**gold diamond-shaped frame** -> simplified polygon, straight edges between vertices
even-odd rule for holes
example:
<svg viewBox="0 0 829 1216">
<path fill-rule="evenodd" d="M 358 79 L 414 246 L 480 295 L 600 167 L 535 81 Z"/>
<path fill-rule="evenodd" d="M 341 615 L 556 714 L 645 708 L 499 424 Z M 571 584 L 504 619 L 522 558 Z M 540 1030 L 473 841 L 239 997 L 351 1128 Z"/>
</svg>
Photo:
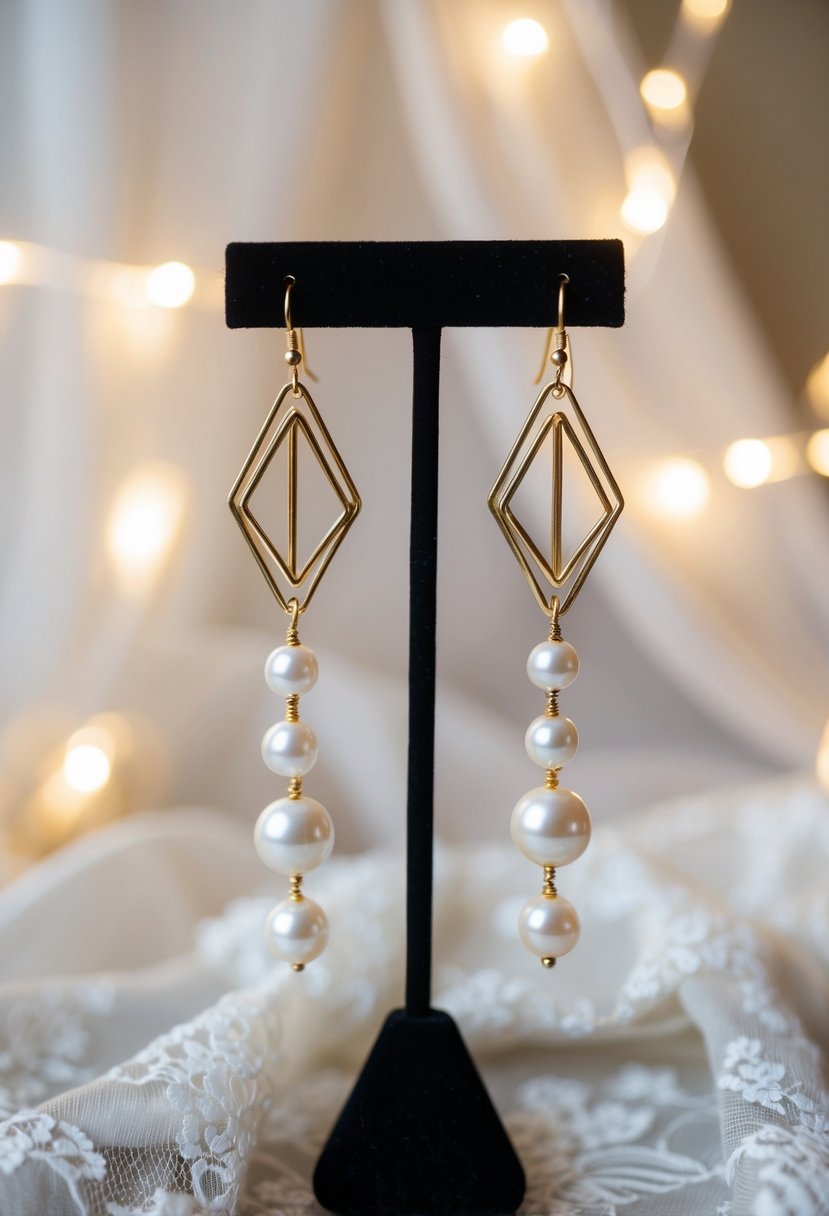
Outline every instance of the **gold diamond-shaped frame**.
<svg viewBox="0 0 829 1216">
<path fill-rule="evenodd" d="M 361 508 L 361 501 L 351 477 L 309 392 L 301 382 L 294 387 L 289 381 L 279 393 L 231 491 L 228 503 L 265 578 L 280 606 L 287 612 L 291 611 L 290 600 L 297 600 L 300 612 L 306 609 L 320 580 Z M 298 446 L 300 436 L 304 438 L 333 491 L 342 505 L 342 510 L 303 566 L 298 570 L 297 547 L 298 494 Z M 288 555 L 281 554 L 251 510 L 250 499 L 280 448 L 286 441 L 288 445 Z M 285 596 L 269 563 L 269 558 L 293 590 L 302 589 L 302 596 Z M 289 394 L 291 403 L 275 430 L 274 425 Z"/>
<path fill-rule="evenodd" d="M 552 613 L 552 595 L 545 590 L 539 575 L 557 592 L 571 580 L 558 610 L 561 615 L 571 606 L 625 505 L 620 489 L 570 387 L 565 383 L 550 382 L 542 389 L 525 422 L 489 495 L 489 506 L 524 573 L 539 605 L 547 615 Z M 553 494 L 551 555 L 548 559 L 512 510 L 511 501 L 551 430 L 553 441 Z M 602 513 L 566 563 L 562 556 L 562 501 L 563 441 L 566 436 L 583 466 L 602 508 Z M 558 409 L 544 415 L 549 399 L 554 402 L 567 400 L 583 439 L 583 444 L 567 416 Z"/>
</svg>

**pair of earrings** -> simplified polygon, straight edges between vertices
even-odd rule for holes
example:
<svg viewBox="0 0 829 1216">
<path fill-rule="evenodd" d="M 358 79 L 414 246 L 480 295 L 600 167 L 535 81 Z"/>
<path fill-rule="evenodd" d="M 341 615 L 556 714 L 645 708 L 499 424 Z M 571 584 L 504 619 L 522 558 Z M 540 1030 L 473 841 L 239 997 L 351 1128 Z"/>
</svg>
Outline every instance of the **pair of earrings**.
<svg viewBox="0 0 829 1216">
<path fill-rule="evenodd" d="M 572 604 L 624 506 L 621 493 L 573 393 L 569 342 L 564 325 L 564 295 L 568 277 L 559 278 L 557 324 L 550 332 L 548 347 L 555 374 L 540 392 L 489 495 L 488 504 L 523 571 L 536 600 L 550 622 L 548 637 L 532 650 L 526 667 L 530 681 L 545 693 L 544 711 L 530 723 L 525 739 L 527 754 L 544 772 L 544 783 L 525 794 L 512 810 L 511 835 L 518 848 L 544 870 L 541 894 L 527 901 L 518 920 L 523 943 L 548 968 L 576 945 L 580 924 L 574 907 L 556 891 L 556 869 L 577 859 L 588 846 L 591 830 L 590 815 L 580 796 L 559 784 L 560 769 L 575 755 L 579 737 L 574 722 L 559 713 L 558 695 L 574 681 L 580 664 L 574 648 L 562 638 L 561 619 Z M 267 686 L 285 700 L 285 716 L 265 733 L 261 752 L 268 769 L 288 779 L 287 794 L 264 809 L 255 826 L 254 845 L 265 866 L 290 878 L 290 894 L 270 912 L 265 936 L 273 953 L 299 971 L 324 951 L 328 936 L 328 921 L 322 908 L 302 892 L 303 877 L 327 859 L 334 845 L 334 828 L 327 809 L 303 792 L 303 780 L 317 760 L 315 731 L 300 717 L 300 698 L 311 691 L 319 675 L 316 655 L 300 642 L 298 626 L 320 580 L 362 506 L 357 490 L 306 386 L 298 379 L 303 357 L 302 338 L 291 322 L 291 297 L 296 279 L 287 277 L 284 306 L 288 364 L 292 375 L 280 392 L 229 495 L 229 505 L 270 588 L 289 620 L 284 643 L 270 654 L 264 667 Z M 334 518 L 321 540 L 306 554 L 299 553 L 299 446 L 312 455 L 331 489 L 336 503 Z M 568 558 L 564 554 L 563 493 L 566 458 L 582 469 L 600 505 L 599 518 Z M 550 458 L 552 479 L 549 539 L 542 548 L 519 517 L 516 497 L 531 470 Z M 282 465 L 287 500 L 286 531 L 279 544 L 269 537 L 254 513 L 252 499 L 266 472 L 278 459 Z M 284 596 L 277 575 L 286 581 L 293 594 Z"/>
</svg>

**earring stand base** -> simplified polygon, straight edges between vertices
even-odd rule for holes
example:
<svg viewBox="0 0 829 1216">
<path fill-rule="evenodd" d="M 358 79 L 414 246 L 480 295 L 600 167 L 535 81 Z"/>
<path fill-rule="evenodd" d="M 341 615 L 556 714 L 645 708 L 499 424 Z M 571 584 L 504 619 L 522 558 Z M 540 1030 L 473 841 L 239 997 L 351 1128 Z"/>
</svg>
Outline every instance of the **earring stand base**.
<svg viewBox="0 0 829 1216">
<path fill-rule="evenodd" d="M 455 1023 L 447 1013 L 435 1010 L 414 1018 L 401 1009 L 390 1013 L 319 1160 L 313 1179 L 315 1195 L 322 1206 L 343 1216 L 501 1216 L 515 1213 L 524 1196 L 524 1172 Z M 415 1093 L 417 1101 L 405 1101 Z"/>
<path fill-rule="evenodd" d="M 341 1216 L 512 1216 L 522 1201 L 525 1182 L 522 1168 L 458 1029 L 447 1013 L 431 1009 L 432 886 L 439 382 L 441 327 L 548 327 L 556 322 L 556 277 L 569 274 L 567 326 L 622 326 L 624 319 L 624 260 L 621 240 L 591 241 L 347 242 L 233 243 L 227 248 L 226 313 L 228 327 L 281 327 L 285 277 L 294 275 L 293 318 L 295 326 L 359 328 L 405 327 L 413 330 L 414 366 L 410 571 L 409 774 L 407 834 L 407 957 L 406 1008 L 390 1013 L 316 1166 L 313 1185 L 320 1204 Z"/>
</svg>

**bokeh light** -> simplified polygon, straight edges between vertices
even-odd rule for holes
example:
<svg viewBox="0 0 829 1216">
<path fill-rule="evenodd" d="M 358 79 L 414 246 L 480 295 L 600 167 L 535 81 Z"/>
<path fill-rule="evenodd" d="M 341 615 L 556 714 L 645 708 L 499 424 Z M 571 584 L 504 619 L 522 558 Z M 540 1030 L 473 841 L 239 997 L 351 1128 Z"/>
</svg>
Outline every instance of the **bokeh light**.
<svg viewBox="0 0 829 1216">
<path fill-rule="evenodd" d="M 117 494 L 110 513 L 107 536 L 109 550 L 118 571 L 126 585 L 140 584 L 157 571 L 171 549 L 182 522 L 186 496 L 183 479 L 179 471 L 171 466 L 159 463 L 151 463 L 137 469 L 125 480 Z"/>
<path fill-rule="evenodd" d="M 640 84 L 640 94 L 650 108 L 659 111 L 671 111 L 680 109 L 687 100 L 687 86 L 681 75 L 674 70 L 661 68 L 649 71 L 643 78 Z"/>
<path fill-rule="evenodd" d="M 700 514 L 706 507 L 710 494 L 709 478 L 704 468 L 697 462 L 685 457 L 671 457 L 655 463 L 644 479 L 644 496 L 647 507 L 655 515 L 672 519 L 690 519 Z"/>
<path fill-rule="evenodd" d="M 760 439 L 748 438 L 736 441 L 729 446 L 724 454 L 723 465 L 726 476 L 736 486 L 742 488 L 752 488 L 763 484 L 768 481 L 772 472 L 773 462 L 772 453 L 769 444 Z"/>
<path fill-rule="evenodd" d="M 806 459 L 812 470 L 823 476 L 829 477 L 829 429 L 824 428 L 813 433 L 808 440 L 806 450 Z"/>
<path fill-rule="evenodd" d="M 180 308 L 190 300 L 195 289 L 195 276 L 190 267 L 180 262 L 168 262 L 157 267 L 148 274 L 146 285 L 146 294 L 150 303 L 163 308 Z"/>
<path fill-rule="evenodd" d="M 669 209 L 668 203 L 657 190 L 650 187 L 640 187 L 630 191 L 624 200 L 620 210 L 621 219 L 629 230 L 640 235 L 650 235 L 663 227 L 668 217 Z"/>
<path fill-rule="evenodd" d="M 14 282 L 22 266 L 22 251 L 14 242 L 4 240 L 0 242 L 0 285 Z"/>
<path fill-rule="evenodd" d="M 510 22 L 503 31 L 501 40 L 503 48 L 513 54 L 526 57 L 539 55 L 548 48 L 548 38 L 544 27 L 538 22 L 529 18 L 522 18 Z"/>
</svg>

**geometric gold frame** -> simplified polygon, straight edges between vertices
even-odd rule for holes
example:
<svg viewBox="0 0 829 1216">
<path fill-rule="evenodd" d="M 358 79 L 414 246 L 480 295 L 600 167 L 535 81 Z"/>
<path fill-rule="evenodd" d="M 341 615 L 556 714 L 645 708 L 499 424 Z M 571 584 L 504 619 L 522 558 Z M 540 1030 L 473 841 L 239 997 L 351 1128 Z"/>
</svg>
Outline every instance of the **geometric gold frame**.
<svg viewBox="0 0 829 1216">
<path fill-rule="evenodd" d="M 488 497 L 488 504 L 523 571 L 539 605 L 547 615 L 565 613 L 577 595 L 624 507 L 622 494 L 569 385 L 562 381 L 551 381 L 542 389 L 521 430 Z M 562 552 L 563 444 L 570 444 L 585 470 L 601 507 L 601 516 L 565 563 Z M 552 477 L 552 504 L 549 555 L 533 538 L 512 509 L 511 501 L 551 431 L 553 448 Z M 566 400 L 569 404 L 575 424 L 557 407 L 550 413 L 550 407 Z M 556 610 L 555 593 L 570 582 Z"/>
<path fill-rule="evenodd" d="M 291 600 L 298 604 L 297 613 L 305 611 L 320 580 L 361 508 L 361 500 L 345 465 L 308 391 L 301 382 L 287 383 L 277 397 L 230 493 L 228 503 L 263 574 L 278 602 L 286 612 L 292 612 Z M 299 457 L 299 443 L 306 443 L 341 504 L 341 511 L 303 566 L 298 568 L 297 540 Z M 288 551 L 282 554 L 268 536 L 251 510 L 250 499 L 282 445 L 287 443 L 288 459 L 287 497 Z M 268 559 L 295 592 L 302 587 L 301 595 L 284 595 Z M 292 401 L 283 417 L 279 418 L 281 408 L 289 393 Z"/>
</svg>

